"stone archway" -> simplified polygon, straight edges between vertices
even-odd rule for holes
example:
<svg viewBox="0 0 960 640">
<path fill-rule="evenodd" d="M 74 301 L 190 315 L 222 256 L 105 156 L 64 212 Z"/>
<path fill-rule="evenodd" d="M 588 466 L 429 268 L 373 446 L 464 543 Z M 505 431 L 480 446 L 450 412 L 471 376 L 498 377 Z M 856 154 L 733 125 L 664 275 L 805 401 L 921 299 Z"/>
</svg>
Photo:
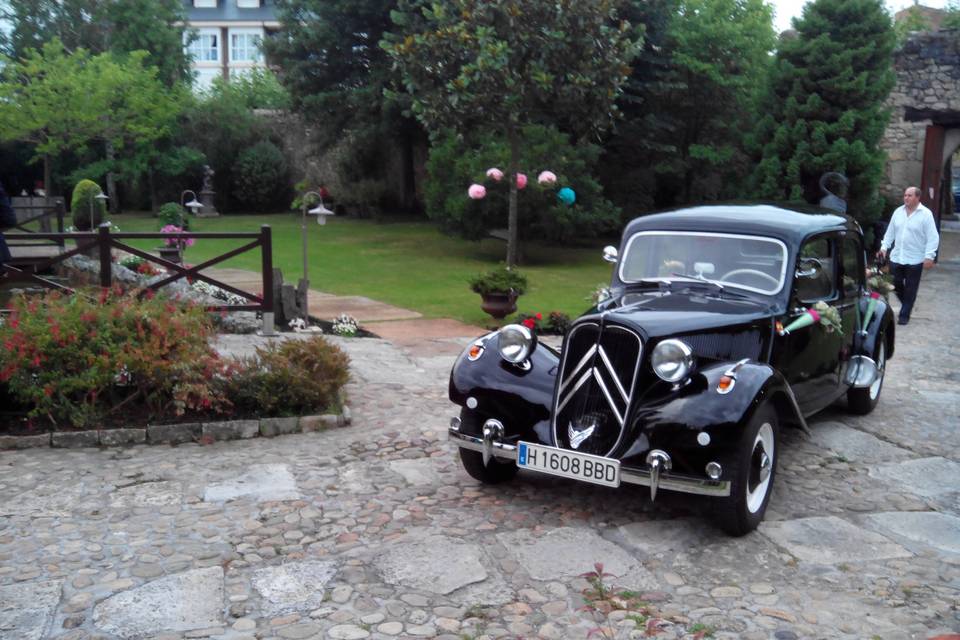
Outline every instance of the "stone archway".
<svg viewBox="0 0 960 640">
<path fill-rule="evenodd" d="M 919 185 L 923 193 L 922 202 L 934 212 L 938 223 L 943 215 L 951 213 L 949 194 L 950 177 L 946 169 L 954 152 L 960 147 L 960 30 L 952 29 L 912 35 L 895 54 L 894 66 L 898 80 L 886 103 L 892 114 L 881 145 L 887 153 L 886 182 L 882 190 L 885 196 L 898 200 L 904 188 L 913 185 Z"/>
</svg>

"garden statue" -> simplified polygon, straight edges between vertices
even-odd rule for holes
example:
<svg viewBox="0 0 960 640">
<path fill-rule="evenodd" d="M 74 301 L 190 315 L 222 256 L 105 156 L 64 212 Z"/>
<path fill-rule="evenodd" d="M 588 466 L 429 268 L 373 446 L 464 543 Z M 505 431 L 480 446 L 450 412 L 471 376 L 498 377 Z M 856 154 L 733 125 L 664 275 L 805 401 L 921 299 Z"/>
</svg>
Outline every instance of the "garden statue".
<svg viewBox="0 0 960 640">
<path fill-rule="evenodd" d="M 220 216 L 216 208 L 214 202 L 215 191 L 213 189 L 213 178 L 215 171 L 208 165 L 204 165 L 203 170 L 203 180 L 200 194 L 200 201 L 202 205 L 202 209 L 196 214 L 199 217 L 211 217 Z"/>
</svg>

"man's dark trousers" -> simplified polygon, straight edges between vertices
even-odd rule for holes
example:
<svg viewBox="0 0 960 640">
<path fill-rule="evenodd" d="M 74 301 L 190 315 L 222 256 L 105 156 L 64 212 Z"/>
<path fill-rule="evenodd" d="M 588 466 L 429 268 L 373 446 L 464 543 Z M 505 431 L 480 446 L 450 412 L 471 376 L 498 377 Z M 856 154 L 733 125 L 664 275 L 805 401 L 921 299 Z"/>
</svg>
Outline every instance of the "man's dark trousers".
<svg viewBox="0 0 960 640">
<path fill-rule="evenodd" d="M 902 264 L 891 262 L 890 267 L 896 293 L 901 303 L 899 317 L 900 321 L 908 321 L 915 302 L 923 270 L 923 263 L 912 265 Z"/>
</svg>

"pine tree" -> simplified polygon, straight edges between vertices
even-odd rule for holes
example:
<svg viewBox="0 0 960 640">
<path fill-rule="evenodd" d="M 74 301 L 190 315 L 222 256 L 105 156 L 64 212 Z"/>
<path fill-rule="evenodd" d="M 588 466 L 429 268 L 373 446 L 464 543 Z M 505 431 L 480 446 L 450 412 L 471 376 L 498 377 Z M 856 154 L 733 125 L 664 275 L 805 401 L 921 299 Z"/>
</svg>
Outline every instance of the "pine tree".
<svg viewBox="0 0 960 640">
<path fill-rule="evenodd" d="M 781 40 L 766 100 L 766 115 L 759 123 L 752 141 L 760 159 L 754 174 L 755 191 L 760 197 L 816 202 L 821 197 L 817 181 L 825 171 L 840 171 L 849 178 L 848 211 L 863 223 L 879 216 L 882 202 L 877 190 L 884 168 L 884 152 L 878 147 L 890 116 L 883 104 L 895 82 L 892 64 L 895 37 L 890 18 L 879 0 L 816 0 L 806 7 L 801 19 L 794 21 L 798 36 Z"/>
</svg>

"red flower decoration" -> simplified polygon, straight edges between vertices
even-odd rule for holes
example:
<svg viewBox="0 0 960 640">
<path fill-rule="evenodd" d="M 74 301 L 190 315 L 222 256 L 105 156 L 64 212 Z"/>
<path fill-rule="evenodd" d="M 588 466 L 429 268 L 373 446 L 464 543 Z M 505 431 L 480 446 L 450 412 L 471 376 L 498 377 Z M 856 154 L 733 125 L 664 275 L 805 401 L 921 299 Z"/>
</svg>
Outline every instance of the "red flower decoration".
<svg viewBox="0 0 960 640">
<path fill-rule="evenodd" d="M 534 329 L 535 327 L 535 320 L 531 318 L 527 318 L 522 321 L 522 324 L 526 327 L 530 329 Z"/>
</svg>

